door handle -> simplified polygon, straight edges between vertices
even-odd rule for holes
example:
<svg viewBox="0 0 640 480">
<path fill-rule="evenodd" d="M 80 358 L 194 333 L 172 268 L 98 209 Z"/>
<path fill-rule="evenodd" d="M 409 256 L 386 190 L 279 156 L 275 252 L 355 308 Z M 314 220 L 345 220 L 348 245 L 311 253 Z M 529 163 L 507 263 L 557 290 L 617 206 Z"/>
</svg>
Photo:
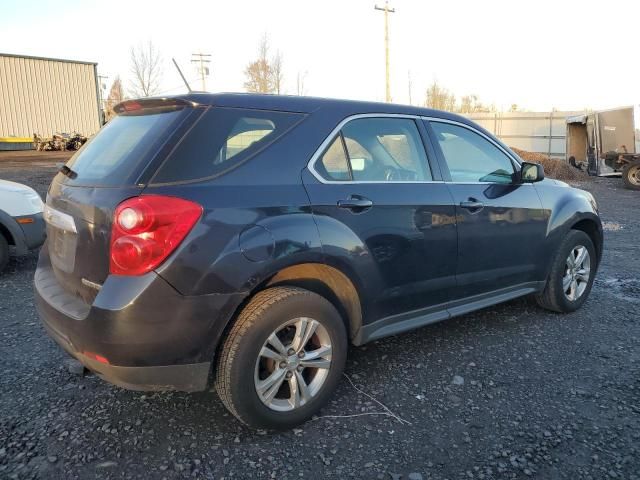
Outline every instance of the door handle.
<svg viewBox="0 0 640 480">
<path fill-rule="evenodd" d="M 484 207 L 484 203 L 477 201 L 476 199 L 470 198 L 468 201 L 464 201 L 460 202 L 460 207 L 468 210 L 472 212 L 472 213 L 476 213 L 483 209 Z"/>
<path fill-rule="evenodd" d="M 362 197 L 352 196 L 351 198 L 344 200 L 339 200 L 337 203 L 338 208 L 347 209 L 355 211 L 363 211 L 372 207 L 374 202 L 366 198 Z"/>
</svg>

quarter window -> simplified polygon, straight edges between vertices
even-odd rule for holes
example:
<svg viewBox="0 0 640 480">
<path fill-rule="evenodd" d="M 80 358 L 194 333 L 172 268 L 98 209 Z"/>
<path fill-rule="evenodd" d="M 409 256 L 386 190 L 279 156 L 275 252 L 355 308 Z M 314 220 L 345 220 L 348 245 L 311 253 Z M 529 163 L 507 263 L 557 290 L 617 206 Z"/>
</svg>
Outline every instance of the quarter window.
<svg viewBox="0 0 640 480">
<path fill-rule="evenodd" d="M 245 117 L 237 121 L 232 132 L 230 132 L 229 137 L 221 148 L 213 164 L 221 163 L 230 159 L 249 147 L 256 142 L 258 142 L 270 134 L 275 130 L 275 126 L 274 122 L 268 119 Z"/>
<path fill-rule="evenodd" d="M 153 178 L 151 183 L 161 183 L 197 180 L 222 174 L 248 160 L 277 139 L 303 118 L 302 114 L 283 112 L 217 107 L 208 109 L 189 131 L 161 166 Z"/>
<path fill-rule="evenodd" d="M 511 159 L 501 150 L 482 136 L 467 128 L 447 123 L 437 122 L 430 122 L 433 129 L 447 165 L 453 182 L 476 182 L 499 183 L 513 183 L 514 169 Z"/>
<path fill-rule="evenodd" d="M 416 125 L 413 119 L 380 117 L 355 119 L 346 124 L 322 156 L 315 169 L 326 179 L 335 181 L 348 180 L 367 182 L 385 182 L 428 181 L 432 179 L 422 141 Z"/>
<path fill-rule="evenodd" d="M 322 156 L 318 164 L 319 173 L 328 180 L 337 181 L 346 181 L 351 180 L 351 175 L 346 154 L 343 145 L 341 135 L 338 135 L 331 144 Z"/>
</svg>

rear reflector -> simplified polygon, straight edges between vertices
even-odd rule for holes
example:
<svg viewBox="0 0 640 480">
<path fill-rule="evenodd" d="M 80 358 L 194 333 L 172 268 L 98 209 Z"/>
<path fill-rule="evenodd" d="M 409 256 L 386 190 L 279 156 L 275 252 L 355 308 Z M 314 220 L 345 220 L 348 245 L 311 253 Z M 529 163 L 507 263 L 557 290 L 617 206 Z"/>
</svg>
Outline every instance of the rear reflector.
<svg viewBox="0 0 640 480">
<path fill-rule="evenodd" d="M 104 364 L 109 365 L 110 363 L 107 358 L 101 355 L 88 351 L 83 351 L 82 354 L 86 357 L 90 359 L 98 361 L 100 363 Z"/>
<path fill-rule="evenodd" d="M 202 214 L 203 208 L 196 203 L 175 197 L 152 195 L 144 195 L 123 201 L 116 209 L 113 220 L 110 250 L 110 273 L 122 275 L 142 275 L 158 267 L 178 246 L 191 230 Z"/>
</svg>

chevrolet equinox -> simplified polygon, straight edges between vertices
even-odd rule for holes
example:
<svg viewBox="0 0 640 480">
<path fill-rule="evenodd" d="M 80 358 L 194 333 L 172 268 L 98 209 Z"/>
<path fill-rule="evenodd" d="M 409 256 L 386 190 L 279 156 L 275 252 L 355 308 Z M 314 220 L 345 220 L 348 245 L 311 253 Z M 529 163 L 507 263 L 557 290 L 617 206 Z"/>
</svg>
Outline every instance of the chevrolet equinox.
<svg viewBox="0 0 640 480">
<path fill-rule="evenodd" d="M 115 107 L 117 115 L 61 168 L 49 187 L 44 213 L 48 233 L 35 276 L 36 304 L 47 331 L 65 350 L 105 380 L 128 389 L 202 391 L 213 385 L 225 406 L 242 422 L 254 428 L 287 428 L 307 420 L 328 401 L 341 377 L 349 344 L 359 345 L 532 293 L 543 308 L 559 312 L 576 311 L 588 297 L 603 249 L 602 229 L 593 195 L 545 177 L 541 165 L 524 162 L 499 140 L 468 119 L 450 113 L 409 106 L 314 98 L 245 94 L 191 94 L 177 97 L 128 100 Z"/>
</svg>

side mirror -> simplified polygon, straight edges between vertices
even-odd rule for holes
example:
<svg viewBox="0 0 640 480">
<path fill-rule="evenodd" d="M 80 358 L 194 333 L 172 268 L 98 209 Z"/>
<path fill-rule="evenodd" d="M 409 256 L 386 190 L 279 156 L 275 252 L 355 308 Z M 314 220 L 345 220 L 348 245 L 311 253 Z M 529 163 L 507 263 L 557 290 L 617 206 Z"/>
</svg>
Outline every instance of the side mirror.
<svg viewBox="0 0 640 480">
<path fill-rule="evenodd" d="M 541 164 L 535 163 L 523 162 L 521 165 L 520 175 L 520 179 L 521 183 L 532 183 L 541 181 L 545 178 L 543 166 Z"/>
</svg>

